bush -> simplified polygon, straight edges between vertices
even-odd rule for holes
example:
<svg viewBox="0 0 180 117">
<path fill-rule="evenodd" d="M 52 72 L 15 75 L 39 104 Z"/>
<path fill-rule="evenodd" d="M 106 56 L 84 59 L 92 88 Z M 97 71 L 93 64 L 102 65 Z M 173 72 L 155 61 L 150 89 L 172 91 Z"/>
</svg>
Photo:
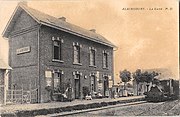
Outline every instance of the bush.
<svg viewBox="0 0 180 117">
<path fill-rule="evenodd" d="M 101 102 L 101 105 L 104 106 L 108 106 L 107 102 Z"/>
<path fill-rule="evenodd" d="M 115 100 L 114 102 L 108 102 L 109 105 L 116 105 L 116 104 Z"/>
<path fill-rule="evenodd" d="M 90 92 L 89 87 L 85 86 L 84 86 L 82 90 L 84 91 L 82 92 L 84 97 L 90 94 Z"/>
<path fill-rule="evenodd" d="M 74 109 L 70 106 L 66 107 L 62 107 L 62 112 L 66 112 L 71 111 Z"/>
<path fill-rule="evenodd" d="M 73 110 L 81 110 L 85 109 L 85 105 L 83 104 L 79 105 L 77 105 L 73 107 Z"/>
</svg>

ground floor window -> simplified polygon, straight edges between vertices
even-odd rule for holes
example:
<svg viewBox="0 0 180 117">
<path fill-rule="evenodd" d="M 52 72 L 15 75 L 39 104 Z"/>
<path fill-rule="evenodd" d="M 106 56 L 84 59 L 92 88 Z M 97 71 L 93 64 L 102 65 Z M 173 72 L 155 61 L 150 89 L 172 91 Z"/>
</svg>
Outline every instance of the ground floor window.
<svg viewBox="0 0 180 117">
<path fill-rule="evenodd" d="M 62 85 L 62 76 L 60 72 L 55 72 L 54 75 L 54 88 L 57 88 Z"/>
</svg>

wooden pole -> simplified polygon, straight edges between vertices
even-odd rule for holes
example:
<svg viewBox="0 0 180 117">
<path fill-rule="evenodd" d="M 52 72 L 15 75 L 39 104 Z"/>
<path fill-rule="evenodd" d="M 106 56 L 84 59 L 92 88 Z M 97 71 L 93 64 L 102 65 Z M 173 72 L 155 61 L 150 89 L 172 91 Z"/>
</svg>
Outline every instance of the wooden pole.
<svg viewBox="0 0 180 117">
<path fill-rule="evenodd" d="M 7 96 L 6 98 L 7 93 L 7 89 L 6 88 L 7 84 L 7 80 L 6 77 L 7 79 L 6 74 L 7 70 L 6 69 L 4 76 L 4 105 L 6 105 L 6 100 Z"/>
<path fill-rule="evenodd" d="M 23 83 L 22 85 L 22 104 L 23 102 Z"/>
<path fill-rule="evenodd" d="M 10 93 L 11 97 L 11 101 L 13 101 L 13 91 L 12 87 L 10 91 L 11 95 Z"/>
<path fill-rule="evenodd" d="M 31 83 L 33 82 L 30 82 L 30 104 L 31 102 Z"/>
</svg>

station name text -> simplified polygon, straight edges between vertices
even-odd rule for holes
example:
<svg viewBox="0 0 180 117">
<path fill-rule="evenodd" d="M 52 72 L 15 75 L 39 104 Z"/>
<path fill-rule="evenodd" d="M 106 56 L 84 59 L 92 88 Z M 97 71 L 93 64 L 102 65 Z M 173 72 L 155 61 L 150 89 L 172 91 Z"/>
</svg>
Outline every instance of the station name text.
<svg viewBox="0 0 180 117">
<path fill-rule="evenodd" d="M 134 10 L 145 10 L 154 11 L 152 10 L 156 11 L 169 10 L 173 10 L 173 8 L 171 7 L 163 7 L 165 8 L 159 7 L 155 7 L 153 8 L 154 7 L 150 8 L 152 7 L 148 8 L 141 7 L 143 8 L 139 7 L 136 7 L 132 8 L 134 7 L 130 8 L 131 7 L 125 8 L 125 7 L 121 9 L 127 11 Z"/>
</svg>

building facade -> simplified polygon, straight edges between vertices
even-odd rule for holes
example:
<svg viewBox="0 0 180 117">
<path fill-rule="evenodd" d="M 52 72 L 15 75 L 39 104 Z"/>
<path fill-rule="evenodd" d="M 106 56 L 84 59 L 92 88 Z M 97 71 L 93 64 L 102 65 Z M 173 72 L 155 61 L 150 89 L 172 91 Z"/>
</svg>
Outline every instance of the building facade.
<svg viewBox="0 0 180 117">
<path fill-rule="evenodd" d="M 31 8 L 24 4 L 19 4 L 16 9 L 5 29 L 3 35 L 4 37 L 9 38 L 9 64 L 13 69 L 10 74 L 10 78 L 9 82 L 11 89 L 20 89 L 27 90 L 38 89 L 38 102 L 46 102 L 48 99 L 48 93 L 46 89 L 47 86 L 51 86 L 55 88 L 62 85 L 69 84 L 72 89 L 72 99 L 79 99 L 83 98 L 83 94 L 82 90 L 84 86 L 89 87 L 90 93 L 97 92 L 101 92 L 104 97 L 109 88 L 109 84 L 114 84 L 113 67 L 113 51 L 114 45 L 103 37 L 95 32 L 95 30 L 86 30 L 72 24 L 68 23 L 64 17 L 58 18 L 53 17 L 43 13 Z"/>
</svg>

